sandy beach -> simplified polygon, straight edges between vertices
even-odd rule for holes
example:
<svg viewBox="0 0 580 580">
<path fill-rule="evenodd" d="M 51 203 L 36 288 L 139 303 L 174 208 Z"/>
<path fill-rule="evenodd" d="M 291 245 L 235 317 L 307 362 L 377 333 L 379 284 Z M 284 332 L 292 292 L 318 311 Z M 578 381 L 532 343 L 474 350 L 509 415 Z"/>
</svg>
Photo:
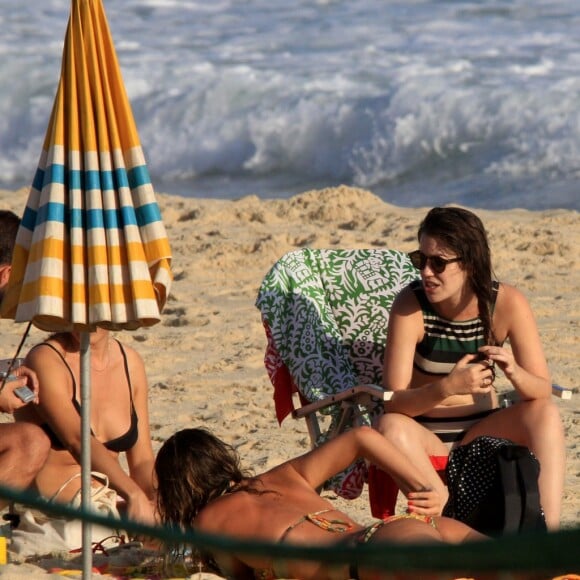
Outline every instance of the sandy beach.
<svg viewBox="0 0 580 580">
<path fill-rule="evenodd" d="M 370 248 L 385 247 L 409 251 L 416 248 L 416 227 L 428 208 L 409 209 L 389 205 L 369 191 L 343 187 L 307 192 L 285 200 L 262 200 L 252 195 L 233 201 L 187 198 L 158 194 L 158 199 L 172 247 L 174 281 L 161 323 L 151 328 L 117 334 L 140 352 L 146 363 L 150 388 L 150 419 L 155 451 L 176 430 L 201 424 L 237 446 L 249 466 L 261 471 L 310 448 L 305 424 L 289 419 L 280 427 L 275 419 L 271 385 L 263 365 L 265 337 L 260 317 L 254 303 L 261 280 L 272 264 L 287 251 L 306 246 L 317 248 Z M 580 217 L 577 211 L 557 210 L 535 212 L 518 209 L 498 212 L 476 210 L 489 233 L 497 279 L 518 286 L 528 297 L 534 309 L 554 382 L 571 389 L 580 385 L 580 260 L 576 252 L 580 244 Z M 565 426 L 568 451 L 562 522 L 564 527 L 574 527 L 580 519 L 580 393 L 568 401 L 558 401 Z M 5 358 L 14 353 L 26 325 L 2 320 L 0 350 Z M 0 191 L 0 207 L 22 213 L 28 193 L 24 189 L 17 192 Z M 371 521 L 366 494 L 357 500 L 336 502 L 360 521 Z M 43 339 L 46 333 L 33 329 L 27 347 Z M 19 575 L 18 566 L 8 566 L 0 575 Z"/>
</svg>

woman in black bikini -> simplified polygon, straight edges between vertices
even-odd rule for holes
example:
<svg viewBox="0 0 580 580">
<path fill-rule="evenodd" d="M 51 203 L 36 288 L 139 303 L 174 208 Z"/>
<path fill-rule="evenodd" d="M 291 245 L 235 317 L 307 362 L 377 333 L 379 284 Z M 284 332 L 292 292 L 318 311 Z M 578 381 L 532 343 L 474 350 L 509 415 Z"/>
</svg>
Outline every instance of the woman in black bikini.
<svg viewBox="0 0 580 580">
<path fill-rule="evenodd" d="M 99 329 L 91 335 L 91 469 L 105 474 L 111 487 L 125 500 L 127 514 L 130 518 L 151 524 L 155 523 L 153 471 L 154 457 L 150 438 L 147 402 L 147 381 L 143 362 L 137 352 L 112 338 L 107 330 Z M 33 422 L 41 426 L 51 439 L 51 448 L 47 462 L 36 477 L 35 484 L 39 492 L 48 499 L 58 493 L 57 500 L 70 501 L 80 488 L 81 425 L 80 420 L 80 356 L 78 336 L 74 333 L 55 334 L 31 350 L 26 359 L 26 364 L 36 372 L 40 383 L 38 405 L 26 407 L 16 414 L 16 420 Z M 120 452 L 126 453 L 129 475 L 124 471 L 119 462 Z"/>
<path fill-rule="evenodd" d="M 458 521 L 428 515 L 438 511 L 440 500 L 436 492 L 426 491 L 415 470 L 404 457 L 378 433 L 370 428 L 362 427 L 352 430 L 305 454 L 257 476 L 251 476 L 241 469 L 239 457 L 235 450 L 204 429 L 187 429 L 177 433 L 164 443 L 155 460 L 159 514 L 165 524 L 178 525 L 185 529 L 192 527 L 206 533 L 231 536 L 235 538 L 308 545 L 352 545 L 369 541 L 402 542 L 461 542 L 484 537 Z M 358 458 L 365 458 L 391 474 L 409 500 L 409 513 L 364 527 L 317 493 L 317 487 Z M 346 565 L 330 565 L 308 561 L 276 561 L 266 556 L 214 552 L 211 557 L 222 573 L 235 578 L 344 578 L 371 577 L 370 571 L 356 570 Z"/>
</svg>

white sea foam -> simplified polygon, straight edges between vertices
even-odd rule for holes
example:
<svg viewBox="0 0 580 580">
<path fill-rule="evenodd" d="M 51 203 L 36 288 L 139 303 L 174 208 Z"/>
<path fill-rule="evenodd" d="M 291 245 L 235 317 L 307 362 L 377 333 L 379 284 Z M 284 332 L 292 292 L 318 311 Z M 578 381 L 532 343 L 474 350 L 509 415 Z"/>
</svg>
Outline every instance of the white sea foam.
<svg viewBox="0 0 580 580">
<path fill-rule="evenodd" d="M 232 197 L 251 192 L 264 196 L 285 196 L 312 187 L 347 183 L 368 187 L 388 201 L 408 205 L 456 202 L 487 207 L 580 207 L 575 185 L 580 163 L 580 122 L 576 106 L 580 83 L 580 5 L 573 0 L 515 0 L 447 2 L 436 0 L 385 2 L 378 0 L 337 1 L 207 0 L 103 0 L 151 174 L 158 188 L 188 195 Z M 0 46 L 0 186 L 12 187 L 30 184 L 39 156 L 59 74 L 70 0 L 2 0 Z"/>
</svg>

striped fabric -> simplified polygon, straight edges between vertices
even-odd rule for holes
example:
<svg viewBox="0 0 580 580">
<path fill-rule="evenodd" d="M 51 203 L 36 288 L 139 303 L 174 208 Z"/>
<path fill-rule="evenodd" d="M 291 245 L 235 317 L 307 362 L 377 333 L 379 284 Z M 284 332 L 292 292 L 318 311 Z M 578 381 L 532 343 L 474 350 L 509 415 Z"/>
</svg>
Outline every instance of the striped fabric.
<svg viewBox="0 0 580 580">
<path fill-rule="evenodd" d="M 32 320 L 37 327 L 47 330 L 92 330 L 97 326 L 114 329 L 131 329 L 155 324 L 165 303 L 171 282 L 171 252 L 147 168 L 103 8 L 100 0 L 73 0 L 65 41 L 61 75 L 37 171 L 29 195 L 15 249 L 9 286 L 1 308 L 2 317 L 22 321 Z"/>
<path fill-rule="evenodd" d="M 423 312 L 424 328 L 424 338 L 417 346 L 414 358 L 414 367 L 423 373 L 435 375 L 446 375 L 450 373 L 457 362 L 465 355 L 477 353 L 478 348 L 485 345 L 485 340 L 483 324 L 479 317 L 471 320 L 455 322 L 442 318 L 435 311 L 425 295 L 421 282 L 416 280 L 411 285 Z M 493 308 L 497 294 L 497 285 L 495 287 Z"/>
</svg>

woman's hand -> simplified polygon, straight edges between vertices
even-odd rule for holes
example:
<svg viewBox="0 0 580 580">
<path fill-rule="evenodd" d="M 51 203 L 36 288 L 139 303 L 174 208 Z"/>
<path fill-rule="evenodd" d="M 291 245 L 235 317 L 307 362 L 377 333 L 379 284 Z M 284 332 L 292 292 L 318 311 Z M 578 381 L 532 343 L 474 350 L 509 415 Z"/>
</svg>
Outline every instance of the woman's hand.
<svg viewBox="0 0 580 580">
<path fill-rule="evenodd" d="M 440 515 L 448 498 L 442 498 L 438 492 L 429 490 L 411 492 L 407 495 L 408 505 L 407 509 L 408 513 L 413 513 L 423 515 Z"/>
<path fill-rule="evenodd" d="M 493 368 L 493 361 L 489 356 L 486 360 L 481 360 L 481 354 L 468 354 L 458 361 L 446 379 L 448 395 L 479 395 L 489 393 L 493 387 L 493 382 L 495 378 L 495 372 Z"/>
<path fill-rule="evenodd" d="M 157 524 L 156 512 L 154 502 L 148 499 L 146 494 L 141 492 L 127 499 L 127 517 L 132 520 L 143 524 L 153 526 Z"/>
<path fill-rule="evenodd" d="M 518 366 L 511 351 L 505 348 L 498 346 L 484 346 L 479 349 L 480 352 L 490 360 L 498 364 L 499 367 L 510 382 L 512 382 L 518 368 Z"/>
</svg>

